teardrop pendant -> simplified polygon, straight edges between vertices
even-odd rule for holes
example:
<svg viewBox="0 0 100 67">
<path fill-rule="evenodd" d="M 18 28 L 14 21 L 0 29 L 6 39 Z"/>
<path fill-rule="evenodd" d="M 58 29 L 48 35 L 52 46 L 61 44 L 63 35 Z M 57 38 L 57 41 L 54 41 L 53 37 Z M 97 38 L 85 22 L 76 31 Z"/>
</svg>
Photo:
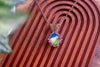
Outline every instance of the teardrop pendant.
<svg viewBox="0 0 100 67">
<path fill-rule="evenodd" d="M 49 39 L 48 39 L 50 44 L 54 47 L 55 47 L 59 46 L 62 40 L 62 39 L 58 33 L 57 34 L 58 25 L 56 24 L 51 24 L 50 26 L 53 33 L 50 35 Z"/>
<path fill-rule="evenodd" d="M 59 34 L 55 32 L 53 32 L 48 40 L 49 40 L 49 43 L 54 47 L 55 47 L 59 46 L 62 40 Z"/>
</svg>

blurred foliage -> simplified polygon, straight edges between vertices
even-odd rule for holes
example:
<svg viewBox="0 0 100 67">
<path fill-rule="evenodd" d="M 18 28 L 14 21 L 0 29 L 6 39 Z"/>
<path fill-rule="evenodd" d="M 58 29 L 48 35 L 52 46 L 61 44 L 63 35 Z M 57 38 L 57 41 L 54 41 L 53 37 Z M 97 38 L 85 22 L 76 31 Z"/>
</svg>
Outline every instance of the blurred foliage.
<svg viewBox="0 0 100 67">
<path fill-rule="evenodd" d="M 12 49 L 10 48 L 9 39 L 9 34 L 17 28 L 18 28 L 21 23 L 22 25 L 24 21 L 25 23 L 25 21 L 28 17 L 28 14 L 26 14 L 18 12 L 14 12 L 10 11 L 14 8 L 12 7 L 21 3 L 25 2 L 25 0 L 0 0 L 0 53 L 12 53 Z"/>
</svg>

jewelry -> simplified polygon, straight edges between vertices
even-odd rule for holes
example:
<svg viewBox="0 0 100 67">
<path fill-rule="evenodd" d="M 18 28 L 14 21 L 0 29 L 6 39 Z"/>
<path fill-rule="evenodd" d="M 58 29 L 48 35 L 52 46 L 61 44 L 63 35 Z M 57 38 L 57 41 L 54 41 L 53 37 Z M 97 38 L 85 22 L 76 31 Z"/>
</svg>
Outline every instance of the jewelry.
<svg viewBox="0 0 100 67">
<path fill-rule="evenodd" d="M 48 41 L 53 47 L 55 47 L 59 46 L 59 45 L 62 41 L 62 39 L 57 31 L 58 27 L 63 24 L 63 23 L 66 19 L 69 14 L 73 9 L 76 4 L 77 4 L 79 0 L 76 0 L 74 4 L 73 4 L 71 8 L 66 15 L 62 21 L 58 24 L 50 24 L 43 12 L 37 0 L 36 0 L 36 4 L 37 4 L 45 20 L 50 26 L 52 31 L 52 33 L 49 38 Z"/>
</svg>

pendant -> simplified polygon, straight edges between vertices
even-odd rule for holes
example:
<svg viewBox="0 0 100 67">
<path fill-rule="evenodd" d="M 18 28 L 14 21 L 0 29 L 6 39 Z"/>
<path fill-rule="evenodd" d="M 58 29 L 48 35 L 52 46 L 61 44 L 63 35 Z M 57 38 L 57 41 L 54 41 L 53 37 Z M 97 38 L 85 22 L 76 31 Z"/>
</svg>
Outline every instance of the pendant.
<svg viewBox="0 0 100 67">
<path fill-rule="evenodd" d="M 58 33 L 54 32 L 53 32 L 49 38 L 50 39 L 48 39 L 50 44 L 54 47 L 55 47 L 59 46 L 62 40 Z"/>
<path fill-rule="evenodd" d="M 51 27 L 52 33 L 49 38 L 48 40 L 50 44 L 54 47 L 55 47 L 59 46 L 62 40 L 62 38 L 60 36 L 56 31 L 57 30 L 56 25 L 52 24 Z"/>
</svg>

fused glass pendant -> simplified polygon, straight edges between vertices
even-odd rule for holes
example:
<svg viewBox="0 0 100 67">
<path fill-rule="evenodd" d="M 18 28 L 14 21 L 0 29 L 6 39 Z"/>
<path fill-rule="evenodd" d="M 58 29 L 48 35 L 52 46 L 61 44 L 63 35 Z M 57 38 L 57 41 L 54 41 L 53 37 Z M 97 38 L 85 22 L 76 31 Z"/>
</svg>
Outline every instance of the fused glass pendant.
<svg viewBox="0 0 100 67">
<path fill-rule="evenodd" d="M 61 38 L 58 33 L 54 32 L 53 32 L 48 40 L 49 40 L 49 43 L 54 47 L 60 46 L 58 45 L 60 44 L 62 39 Z"/>
</svg>

